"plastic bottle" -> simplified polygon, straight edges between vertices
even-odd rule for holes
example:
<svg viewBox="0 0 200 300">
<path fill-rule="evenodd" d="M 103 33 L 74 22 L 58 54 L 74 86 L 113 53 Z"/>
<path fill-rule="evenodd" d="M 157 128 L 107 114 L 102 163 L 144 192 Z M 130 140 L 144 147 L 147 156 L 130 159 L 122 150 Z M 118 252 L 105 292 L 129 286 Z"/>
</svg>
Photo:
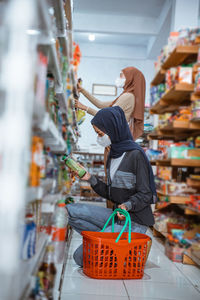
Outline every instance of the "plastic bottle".
<svg viewBox="0 0 200 300">
<path fill-rule="evenodd" d="M 65 154 L 62 158 L 62 162 L 63 160 L 67 166 L 72 170 L 77 173 L 80 178 L 82 178 L 86 173 L 86 171 L 81 167 L 80 167 L 78 163 L 68 156 L 66 155 Z"/>
<path fill-rule="evenodd" d="M 52 240 L 55 241 L 64 241 L 66 236 L 68 220 L 68 216 L 67 211 L 65 207 L 65 202 L 62 202 L 65 200 L 60 200 L 57 205 L 55 212 L 53 216 L 52 227 Z"/>
</svg>

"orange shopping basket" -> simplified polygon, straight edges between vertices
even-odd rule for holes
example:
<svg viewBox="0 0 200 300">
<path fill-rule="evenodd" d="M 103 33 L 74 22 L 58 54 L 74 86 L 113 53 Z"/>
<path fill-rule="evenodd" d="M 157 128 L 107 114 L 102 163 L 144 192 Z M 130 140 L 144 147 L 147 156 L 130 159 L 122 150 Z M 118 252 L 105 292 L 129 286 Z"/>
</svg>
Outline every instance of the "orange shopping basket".
<svg viewBox="0 0 200 300">
<path fill-rule="evenodd" d="M 148 251 L 148 243 L 151 242 L 150 237 L 144 234 L 136 233 L 131 233 L 131 220 L 128 212 L 120 209 L 116 209 L 111 216 L 110 216 L 101 232 L 82 231 L 83 239 L 83 272 L 89 277 L 101 279 L 140 279 L 143 277 L 145 264 Z M 126 217 L 126 221 L 120 233 L 114 233 L 114 218 L 118 211 Z M 112 218 L 112 233 L 103 232 Z M 124 232 L 127 225 L 129 223 L 128 232 Z"/>
</svg>

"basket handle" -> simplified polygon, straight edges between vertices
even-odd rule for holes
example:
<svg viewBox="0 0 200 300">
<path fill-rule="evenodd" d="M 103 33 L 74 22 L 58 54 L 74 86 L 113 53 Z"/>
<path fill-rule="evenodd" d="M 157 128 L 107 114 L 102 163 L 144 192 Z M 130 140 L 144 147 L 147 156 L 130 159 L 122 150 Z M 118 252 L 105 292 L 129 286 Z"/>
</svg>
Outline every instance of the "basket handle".
<svg viewBox="0 0 200 300">
<path fill-rule="evenodd" d="M 118 211 L 121 215 L 122 213 L 126 218 L 125 223 L 117 238 L 115 242 L 117 243 L 119 240 L 127 225 L 129 222 L 128 235 L 128 241 L 130 244 L 131 240 L 131 219 L 129 214 L 128 211 L 120 209 L 120 208 L 115 209 L 114 211 L 108 219 L 103 228 L 101 231 L 102 232 L 104 232 L 110 221 L 112 218 L 112 232 L 114 232 L 114 218 Z"/>
</svg>

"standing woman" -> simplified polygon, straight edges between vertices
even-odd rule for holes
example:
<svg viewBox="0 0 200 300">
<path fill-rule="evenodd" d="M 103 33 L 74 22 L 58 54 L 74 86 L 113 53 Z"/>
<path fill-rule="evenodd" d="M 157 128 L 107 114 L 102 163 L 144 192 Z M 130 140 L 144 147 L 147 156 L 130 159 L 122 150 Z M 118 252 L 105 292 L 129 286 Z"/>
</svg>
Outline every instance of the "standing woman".
<svg viewBox="0 0 200 300">
<path fill-rule="evenodd" d="M 135 141 L 138 138 L 143 134 L 144 124 L 144 117 L 145 95 L 145 80 L 144 76 L 141 71 L 134 67 L 127 67 L 120 72 L 120 77 L 116 79 L 116 86 L 124 89 L 120 96 L 113 101 L 104 102 L 99 100 L 92 95 L 84 89 L 78 84 L 78 91 L 82 93 L 93 105 L 100 109 L 113 106 L 120 106 L 123 110 L 125 114 L 126 119 L 129 124 L 130 130 Z M 86 106 L 79 102 L 77 102 L 77 108 L 84 110 L 90 114 L 95 116 L 97 112 L 96 110 Z"/>
</svg>

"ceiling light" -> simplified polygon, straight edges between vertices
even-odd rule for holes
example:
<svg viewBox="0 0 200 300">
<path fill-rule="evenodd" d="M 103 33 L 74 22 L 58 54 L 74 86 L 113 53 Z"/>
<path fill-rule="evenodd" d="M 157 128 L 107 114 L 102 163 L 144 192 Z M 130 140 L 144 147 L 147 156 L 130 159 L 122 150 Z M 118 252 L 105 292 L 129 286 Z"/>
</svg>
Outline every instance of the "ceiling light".
<svg viewBox="0 0 200 300">
<path fill-rule="evenodd" d="M 32 29 L 28 29 L 26 32 L 28 33 L 26 34 L 33 35 L 39 35 L 40 33 L 40 31 Z"/>
<path fill-rule="evenodd" d="M 95 34 L 89 34 L 88 38 L 90 41 L 94 41 L 95 39 Z"/>
</svg>

